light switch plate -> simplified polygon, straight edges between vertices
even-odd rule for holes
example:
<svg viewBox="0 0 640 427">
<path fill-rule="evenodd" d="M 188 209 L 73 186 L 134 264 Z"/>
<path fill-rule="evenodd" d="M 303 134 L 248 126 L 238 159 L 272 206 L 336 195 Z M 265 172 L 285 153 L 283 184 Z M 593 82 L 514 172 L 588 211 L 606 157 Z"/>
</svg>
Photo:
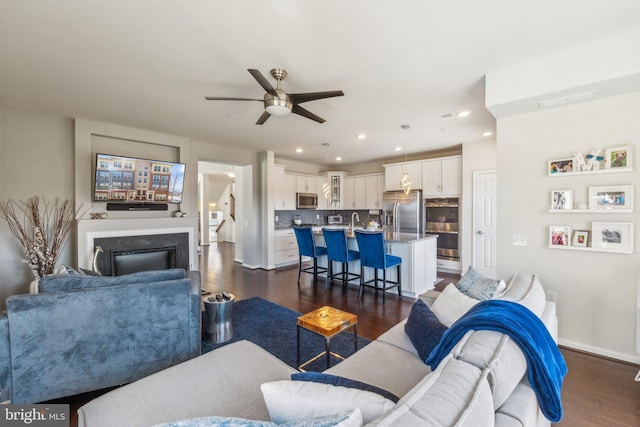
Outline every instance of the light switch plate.
<svg viewBox="0 0 640 427">
<path fill-rule="evenodd" d="M 512 238 L 512 244 L 515 246 L 527 246 L 527 236 L 523 234 L 514 234 Z"/>
</svg>

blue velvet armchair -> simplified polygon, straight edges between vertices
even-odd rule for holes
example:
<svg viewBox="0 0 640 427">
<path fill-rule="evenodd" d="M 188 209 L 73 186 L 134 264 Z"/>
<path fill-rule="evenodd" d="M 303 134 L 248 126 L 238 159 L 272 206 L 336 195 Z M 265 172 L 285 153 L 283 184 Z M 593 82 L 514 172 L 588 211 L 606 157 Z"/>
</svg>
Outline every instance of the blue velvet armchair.
<svg viewBox="0 0 640 427">
<path fill-rule="evenodd" d="M 39 285 L 40 293 L 10 296 L 6 301 L 7 311 L 0 316 L 0 401 L 10 400 L 13 404 L 34 403 L 128 383 L 199 355 L 201 342 L 200 275 L 198 271 L 186 272 L 181 269 L 169 269 L 109 277 L 77 275 L 54 275 L 43 278 Z"/>
</svg>

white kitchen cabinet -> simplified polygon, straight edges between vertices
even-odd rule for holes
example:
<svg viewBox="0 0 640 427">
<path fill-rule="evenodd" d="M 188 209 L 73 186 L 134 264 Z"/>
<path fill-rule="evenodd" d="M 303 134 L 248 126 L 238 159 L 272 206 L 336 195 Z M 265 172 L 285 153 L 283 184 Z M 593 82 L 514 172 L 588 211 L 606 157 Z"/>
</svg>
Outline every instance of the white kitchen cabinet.
<svg viewBox="0 0 640 427">
<path fill-rule="evenodd" d="M 366 176 L 355 176 L 354 179 L 354 209 L 367 209 L 366 202 Z"/>
<path fill-rule="evenodd" d="M 329 209 L 343 209 L 344 188 L 344 184 L 345 172 L 327 172 L 329 181 L 330 189 L 330 194 L 328 206 Z"/>
<path fill-rule="evenodd" d="M 365 209 L 382 209 L 382 196 L 385 190 L 385 174 L 377 174 L 375 175 L 367 175 L 365 178 L 365 189 L 364 193 L 365 197 Z"/>
<path fill-rule="evenodd" d="M 318 193 L 316 180 L 317 176 L 296 175 L 296 191 L 303 193 Z"/>
<path fill-rule="evenodd" d="M 424 197 L 439 197 L 460 196 L 462 193 L 462 156 L 454 156 L 443 158 L 426 160 L 422 161 L 422 188 Z"/>
<path fill-rule="evenodd" d="M 393 164 L 383 165 L 385 168 L 385 191 L 395 191 L 402 190 L 401 183 L 402 178 L 405 172 L 409 175 L 412 189 L 422 189 L 422 171 L 421 162 L 411 161 L 413 162 L 406 162 Z"/>
<path fill-rule="evenodd" d="M 343 181 L 343 187 L 344 191 L 342 203 L 343 209 L 355 209 L 355 177 L 345 177 Z"/>
<path fill-rule="evenodd" d="M 289 174 L 285 173 L 285 166 L 275 165 L 274 167 L 273 210 L 296 210 L 296 198 L 297 176 L 293 174 Z"/>
<path fill-rule="evenodd" d="M 276 266 L 288 265 L 297 262 L 299 257 L 297 242 L 293 229 L 283 229 L 281 230 L 275 230 L 275 262 Z"/>
</svg>

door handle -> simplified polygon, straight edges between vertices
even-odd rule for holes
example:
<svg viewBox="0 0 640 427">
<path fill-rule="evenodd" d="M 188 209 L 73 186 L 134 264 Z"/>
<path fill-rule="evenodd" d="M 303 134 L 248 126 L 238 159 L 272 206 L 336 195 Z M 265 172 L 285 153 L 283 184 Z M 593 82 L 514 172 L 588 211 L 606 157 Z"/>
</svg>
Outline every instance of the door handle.
<svg viewBox="0 0 640 427">
<path fill-rule="evenodd" d="M 480 229 L 479 231 L 478 229 L 477 234 L 480 235 L 484 234 Z"/>
</svg>

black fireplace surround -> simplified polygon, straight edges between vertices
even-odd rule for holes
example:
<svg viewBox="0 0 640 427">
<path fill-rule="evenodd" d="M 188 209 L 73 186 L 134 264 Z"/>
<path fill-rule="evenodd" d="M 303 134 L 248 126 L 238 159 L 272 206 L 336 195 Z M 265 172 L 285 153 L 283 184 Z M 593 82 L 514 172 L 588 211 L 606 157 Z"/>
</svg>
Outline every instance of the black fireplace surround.
<svg viewBox="0 0 640 427">
<path fill-rule="evenodd" d="M 113 276 L 137 272 L 173 268 L 180 268 L 189 269 L 189 233 L 172 233 L 170 234 L 161 234 L 111 237 L 94 239 L 94 251 L 99 247 L 103 250 L 97 255 L 96 266 L 101 274 L 107 276 Z"/>
</svg>

